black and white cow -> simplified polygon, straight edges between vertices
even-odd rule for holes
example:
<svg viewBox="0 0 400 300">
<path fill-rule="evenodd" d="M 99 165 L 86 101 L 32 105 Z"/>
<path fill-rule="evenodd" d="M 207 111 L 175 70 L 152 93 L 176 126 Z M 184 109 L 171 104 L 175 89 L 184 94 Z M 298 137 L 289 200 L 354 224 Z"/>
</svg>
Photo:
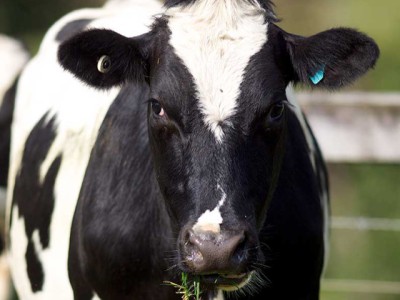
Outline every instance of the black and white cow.
<svg viewBox="0 0 400 300">
<path fill-rule="evenodd" d="M 175 289 L 162 283 L 169 280 L 178 283 L 182 272 L 201 281 L 202 299 L 223 299 L 233 293 L 239 299 L 318 299 L 320 280 L 327 248 L 328 195 L 327 178 L 322 158 L 307 122 L 292 95 L 291 85 L 298 83 L 329 89 L 339 88 L 352 82 L 375 64 L 380 51 L 372 39 L 354 30 L 343 28 L 329 30 L 307 38 L 287 33 L 277 26 L 271 2 L 266 0 L 167 0 L 164 7 L 157 1 L 137 0 L 129 2 L 112 2 L 102 9 L 78 11 L 59 21 L 47 34 L 38 55 L 25 70 L 19 85 L 12 144 L 13 161 L 10 170 L 9 216 L 10 230 L 9 254 L 15 284 L 22 299 L 179 299 Z"/>
</svg>

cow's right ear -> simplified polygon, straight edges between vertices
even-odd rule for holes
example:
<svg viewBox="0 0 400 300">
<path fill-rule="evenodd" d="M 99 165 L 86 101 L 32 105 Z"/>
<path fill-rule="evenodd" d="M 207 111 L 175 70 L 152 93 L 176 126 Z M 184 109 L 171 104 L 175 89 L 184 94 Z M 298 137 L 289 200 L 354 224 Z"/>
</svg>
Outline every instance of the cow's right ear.
<svg viewBox="0 0 400 300">
<path fill-rule="evenodd" d="M 335 28 L 317 34 L 310 37 L 303 37 L 291 34 L 284 33 L 284 36 L 295 76 L 291 81 L 328 89 L 335 89 L 343 87 L 350 84 L 369 70 L 374 67 L 379 56 L 379 48 L 373 39 L 364 34 L 349 28 Z"/>
<path fill-rule="evenodd" d="M 148 50 L 150 42 L 150 36 L 147 34 L 133 38 L 128 38 L 110 30 L 100 29 L 92 29 L 78 34 L 60 45 L 58 52 L 58 59 L 63 68 L 71 72 L 82 81 L 94 87 L 101 89 L 105 89 L 120 85 L 128 81 L 144 81 L 148 72 Z"/>
</svg>

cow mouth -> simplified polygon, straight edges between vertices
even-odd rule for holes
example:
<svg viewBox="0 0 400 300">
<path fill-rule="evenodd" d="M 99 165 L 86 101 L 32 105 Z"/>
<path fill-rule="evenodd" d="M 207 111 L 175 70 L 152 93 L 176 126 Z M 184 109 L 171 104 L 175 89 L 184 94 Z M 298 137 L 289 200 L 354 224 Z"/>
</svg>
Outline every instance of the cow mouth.
<svg viewBox="0 0 400 300">
<path fill-rule="evenodd" d="M 200 276 L 201 286 L 206 289 L 215 289 L 215 288 L 226 291 L 234 291 L 242 288 L 250 282 L 253 272 L 238 274 L 214 274 L 204 275 Z"/>
</svg>

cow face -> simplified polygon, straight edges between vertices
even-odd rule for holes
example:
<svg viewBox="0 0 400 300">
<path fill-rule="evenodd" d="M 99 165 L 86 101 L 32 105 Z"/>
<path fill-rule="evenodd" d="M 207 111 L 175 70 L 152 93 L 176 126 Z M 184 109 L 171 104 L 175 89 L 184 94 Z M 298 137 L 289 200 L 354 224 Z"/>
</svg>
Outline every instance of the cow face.
<svg viewBox="0 0 400 300">
<path fill-rule="evenodd" d="M 246 284 L 253 273 L 253 266 L 262 259 L 258 235 L 264 223 L 284 154 L 287 120 L 293 113 L 286 98 L 286 88 L 290 82 L 301 82 L 327 88 L 337 88 L 349 83 L 373 66 L 378 55 L 378 48 L 371 39 L 351 29 L 333 29 L 308 38 L 288 34 L 272 23 L 273 19 L 264 8 L 251 1 L 212 1 L 204 0 L 170 8 L 165 15 L 156 20 L 150 32 L 139 37 L 127 38 L 109 30 L 92 30 L 81 33 L 61 45 L 59 52 L 60 63 L 82 80 L 95 87 L 105 89 L 134 81 L 149 85 L 151 91 L 148 100 L 148 124 L 150 141 L 158 182 L 177 235 L 180 269 L 203 276 L 203 281 L 226 290 L 238 288 Z"/>
</svg>

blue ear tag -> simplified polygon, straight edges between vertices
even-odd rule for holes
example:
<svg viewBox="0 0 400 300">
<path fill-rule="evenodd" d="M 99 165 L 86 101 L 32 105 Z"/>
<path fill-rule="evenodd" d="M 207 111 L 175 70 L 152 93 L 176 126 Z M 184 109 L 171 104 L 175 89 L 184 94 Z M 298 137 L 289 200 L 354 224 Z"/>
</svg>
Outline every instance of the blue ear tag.
<svg viewBox="0 0 400 300">
<path fill-rule="evenodd" d="M 314 75 L 309 77 L 313 84 L 316 85 L 324 78 L 324 69 L 320 69 L 322 70 L 317 71 Z"/>
</svg>

